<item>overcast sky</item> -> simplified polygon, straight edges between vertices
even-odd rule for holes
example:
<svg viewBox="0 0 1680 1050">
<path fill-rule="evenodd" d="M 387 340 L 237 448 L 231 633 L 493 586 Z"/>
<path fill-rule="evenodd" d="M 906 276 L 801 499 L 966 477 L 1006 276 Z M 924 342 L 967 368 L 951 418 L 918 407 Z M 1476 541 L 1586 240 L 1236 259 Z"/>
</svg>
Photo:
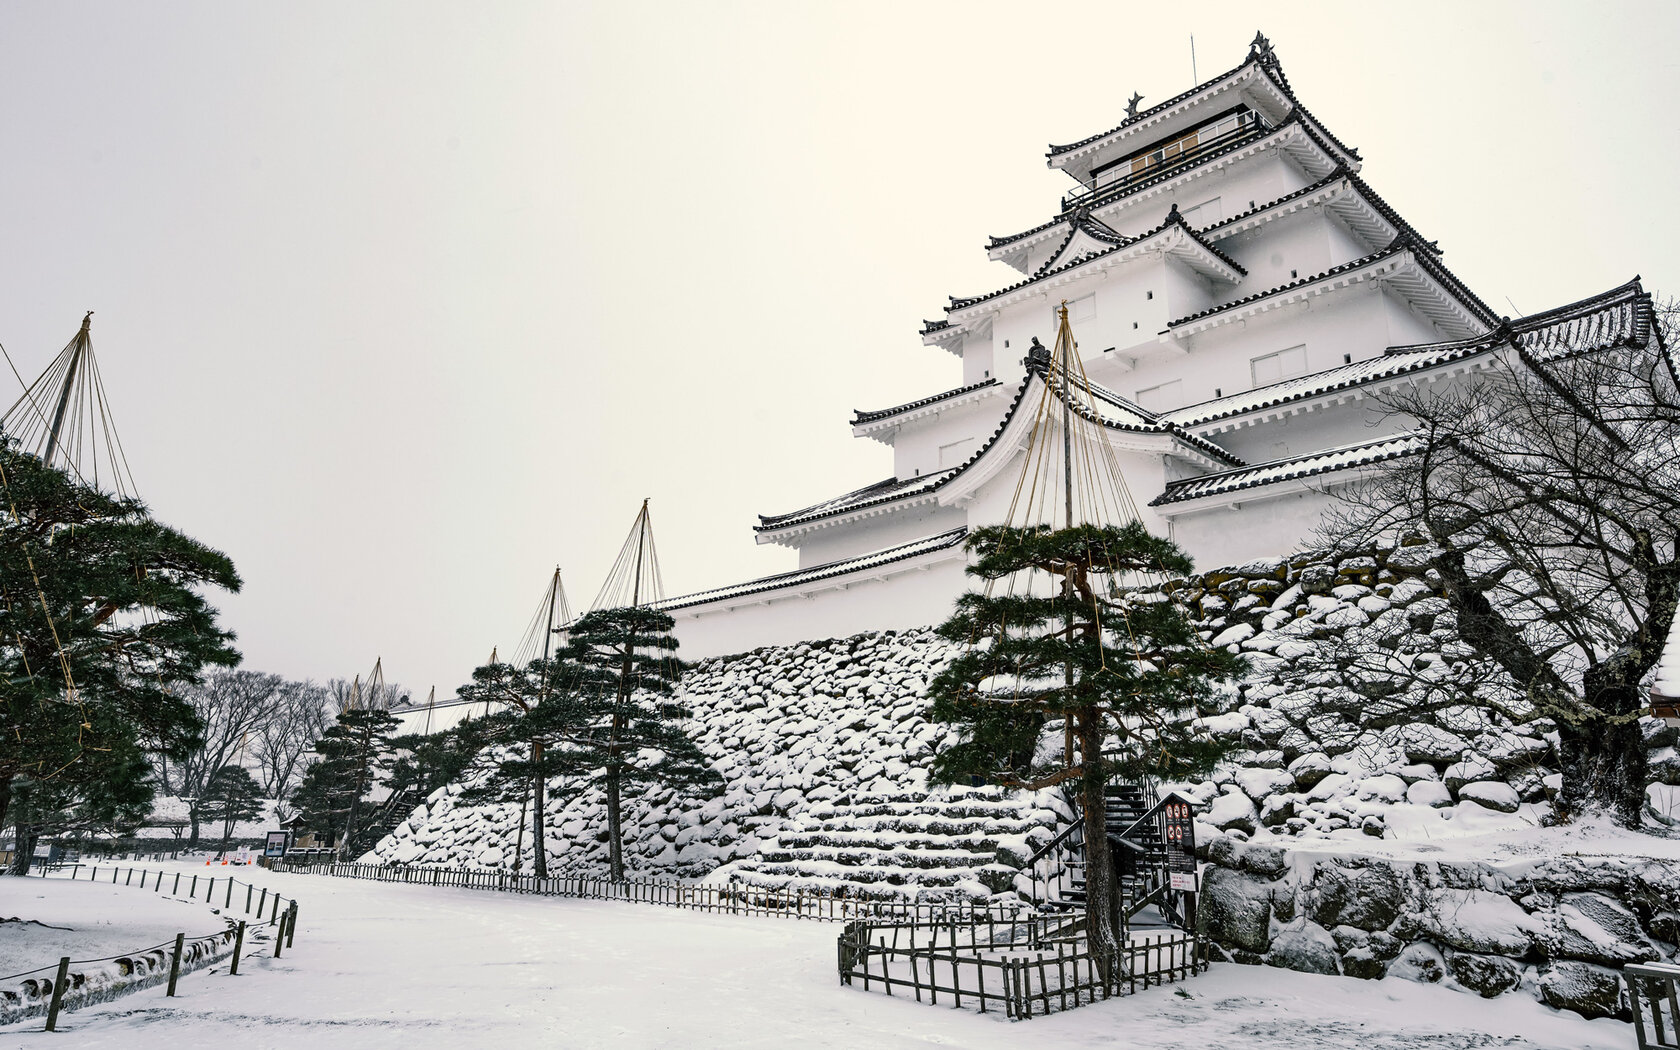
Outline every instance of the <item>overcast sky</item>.
<svg viewBox="0 0 1680 1050">
<path fill-rule="evenodd" d="M 365 673 L 382 654 L 388 678 L 448 695 L 495 646 L 514 648 L 556 563 L 577 606 L 592 599 L 643 497 L 649 497 L 668 594 L 686 593 L 794 567 L 794 551 L 753 544 L 754 515 L 794 509 L 890 475 L 890 450 L 849 435 L 850 410 L 886 407 L 958 385 L 960 363 L 915 335 L 951 296 L 987 292 L 1016 278 L 984 257 L 985 239 L 1045 222 L 1070 181 L 1044 166 L 1044 148 L 1117 125 L 1134 89 L 1147 106 L 1192 86 L 1191 35 L 1202 80 L 1240 63 L 1257 27 L 1267 31 L 1302 101 L 1365 158 L 1365 178 L 1425 236 L 1439 239 L 1448 265 L 1499 312 L 1535 312 L 1643 275 L 1649 288 L 1680 292 L 1675 176 L 1680 106 L 1680 4 L 1443 4 L 1288 6 L 1095 3 L 405 3 L 8 3 L 0 8 L 0 339 L 27 377 L 42 369 L 93 308 L 95 346 L 138 488 L 162 519 L 232 555 L 246 587 L 220 603 L 252 668 L 315 678 Z"/>
</svg>

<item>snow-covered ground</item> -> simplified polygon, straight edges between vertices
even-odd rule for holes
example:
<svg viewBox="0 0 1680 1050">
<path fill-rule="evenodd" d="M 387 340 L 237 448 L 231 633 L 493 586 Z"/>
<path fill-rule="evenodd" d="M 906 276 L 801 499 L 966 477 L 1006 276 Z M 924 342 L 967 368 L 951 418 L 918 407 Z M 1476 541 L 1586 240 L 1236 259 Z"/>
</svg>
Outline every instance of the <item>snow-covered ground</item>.
<svg viewBox="0 0 1680 1050">
<path fill-rule="evenodd" d="M 63 955 L 84 961 L 143 949 L 170 942 L 182 931 L 190 936 L 217 932 L 225 923 L 205 902 L 174 898 L 119 885 L 55 880 L 0 878 L 0 976 L 21 973 L 37 966 L 55 966 Z"/>
<path fill-rule="evenodd" d="M 1401 980 L 1364 981 L 1226 964 L 1186 983 L 1018 1024 L 839 986 L 835 972 L 836 925 L 691 913 L 634 905 L 361 882 L 256 871 L 252 878 L 301 900 L 297 945 L 280 960 L 252 956 L 232 978 L 221 967 L 185 978 L 174 1001 L 155 989 L 65 1016 L 58 1036 L 39 1033 L 39 1021 L 0 1029 L 0 1047 L 76 1046 L 127 1050 L 323 1046 L 417 1050 L 471 1047 L 868 1047 L 889 1050 L 936 1045 L 1015 1050 L 1024 1045 L 1269 1050 L 1496 1047 L 1623 1050 L 1634 1045 L 1632 1026 L 1557 1012 L 1520 997 L 1490 1000 Z"/>
</svg>

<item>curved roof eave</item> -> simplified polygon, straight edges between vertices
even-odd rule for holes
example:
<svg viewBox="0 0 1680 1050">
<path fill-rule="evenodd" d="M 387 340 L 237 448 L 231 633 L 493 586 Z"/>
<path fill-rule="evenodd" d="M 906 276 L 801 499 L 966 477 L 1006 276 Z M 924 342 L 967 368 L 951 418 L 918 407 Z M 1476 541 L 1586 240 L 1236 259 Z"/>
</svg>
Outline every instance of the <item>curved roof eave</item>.
<svg viewBox="0 0 1680 1050">
<path fill-rule="evenodd" d="M 1009 429 L 1035 380 L 1041 383 L 1047 382 L 1038 366 L 1030 366 L 1008 409 L 987 440 L 960 465 L 938 473 L 902 482 L 895 478 L 784 515 L 759 515 L 761 524 L 753 528 L 762 538 L 789 533 L 796 528 L 827 519 L 840 519 L 856 513 L 880 508 L 915 497 L 919 503 L 926 497 L 935 495 L 969 472 L 987 456 Z M 1181 446 L 1195 458 L 1222 462 L 1242 467 L 1242 461 L 1210 440 L 1190 433 L 1179 426 L 1143 417 L 1142 425 L 1120 423 L 1075 403 L 1075 409 L 1083 417 L 1110 430 L 1159 436 Z M 1110 395 L 1117 407 L 1130 411 L 1125 404 Z M 871 497 L 866 494 L 881 489 L 880 495 Z"/>
</svg>

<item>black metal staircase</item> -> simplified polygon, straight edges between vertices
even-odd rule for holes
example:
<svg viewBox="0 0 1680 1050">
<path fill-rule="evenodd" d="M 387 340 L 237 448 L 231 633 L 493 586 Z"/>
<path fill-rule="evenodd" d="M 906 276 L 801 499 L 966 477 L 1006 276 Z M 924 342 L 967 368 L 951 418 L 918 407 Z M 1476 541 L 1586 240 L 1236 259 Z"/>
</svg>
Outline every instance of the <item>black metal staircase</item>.
<svg viewBox="0 0 1680 1050">
<path fill-rule="evenodd" d="M 1169 815 L 1187 802 L 1175 793 L 1158 800 L 1148 786 L 1124 782 L 1105 788 L 1104 811 L 1105 834 L 1120 887 L 1123 914 L 1129 922 L 1153 904 L 1166 923 L 1188 930 L 1194 927 L 1194 892 L 1172 888 L 1173 855 L 1168 846 Z M 1035 853 L 1028 863 L 1033 879 L 1043 889 L 1038 894 L 1040 907 L 1047 912 L 1083 913 L 1086 900 L 1086 849 L 1082 819 L 1075 818 L 1058 836 Z"/>
</svg>

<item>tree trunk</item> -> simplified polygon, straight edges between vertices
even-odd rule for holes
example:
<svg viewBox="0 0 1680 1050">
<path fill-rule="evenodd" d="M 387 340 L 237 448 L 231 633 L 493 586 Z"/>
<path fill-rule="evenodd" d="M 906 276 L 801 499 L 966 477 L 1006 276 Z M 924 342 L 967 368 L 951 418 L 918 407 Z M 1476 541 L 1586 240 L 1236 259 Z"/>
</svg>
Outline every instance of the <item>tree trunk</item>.
<svg viewBox="0 0 1680 1050">
<path fill-rule="evenodd" d="M 8 873 L 15 876 L 26 876 L 30 870 L 34 851 L 40 837 L 40 827 L 34 824 L 20 821 L 16 828 L 14 857 Z"/>
<path fill-rule="evenodd" d="M 605 784 L 609 843 L 609 876 L 615 882 L 623 879 L 623 869 L 620 814 L 620 775 L 618 766 L 617 745 L 614 745 L 609 755 Z"/>
<path fill-rule="evenodd" d="M 190 833 L 187 845 L 191 847 L 197 847 L 200 840 L 200 815 L 196 802 L 189 807 Z"/>
<path fill-rule="evenodd" d="M 531 829 L 533 841 L 533 874 L 540 879 L 547 879 L 546 846 L 544 812 L 545 804 L 544 777 L 542 771 L 543 748 L 541 740 L 533 740 L 531 749 L 533 765 L 537 771 L 533 779 Z"/>
<path fill-rule="evenodd" d="M 1081 802 L 1086 861 L 1086 927 L 1092 952 L 1106 980 L 1117 980 L 1122 938 L 1119 883 L 1107 834 L 1104 785 L 1101 766 L 1102 722 L 1099 712 L 1088 711 L 1076 716 L 1081 760 L 1085 768 L 1081 780 Z"/>
<path fill-rule="evenodd" d="M 17 876 L 27 876 L 38 832 L 31 820 L 30 792 L 26 790 L 18 795 L 17 815 L 14 830 L 14 853 L 7 873 Z"/>
<path fill-rule="evenodd" d="M 1594 809 L 1605 813 L 1616 823 L 1627 828 L 1640 828 L 1647 775 L 1646 752 L 1637 720 L 1613 724 L 1602 718 L 1591 718 L 1575 726 L 1559 721 L 1562 790 L 1556 804 L 1561 818 L 1567 821 Z"/>
<path fill-rule="evenodd" d="M 4 828 L 6 824 L 6 818 L 10 807 L 13 777 L 7 775 L 0 778 L 0 828 Z"/>
</svg>

